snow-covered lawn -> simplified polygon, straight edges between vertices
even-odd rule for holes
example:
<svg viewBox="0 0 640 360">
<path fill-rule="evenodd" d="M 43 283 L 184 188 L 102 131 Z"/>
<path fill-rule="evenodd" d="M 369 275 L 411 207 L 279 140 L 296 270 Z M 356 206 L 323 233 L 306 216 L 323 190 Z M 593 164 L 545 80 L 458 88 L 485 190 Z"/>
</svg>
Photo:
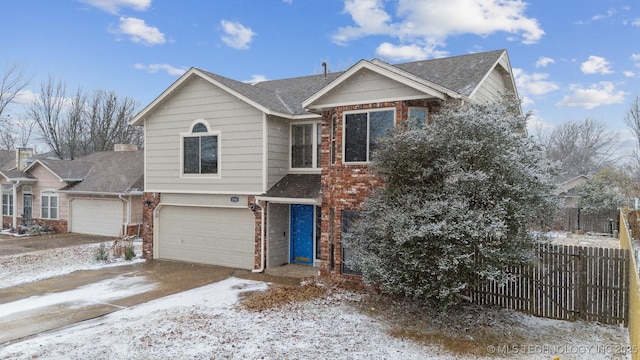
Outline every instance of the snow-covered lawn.
<svg viewBox="0 0 640 360">
<path fill-rule="evenodd" d="M 629 358 L 627 329 L 617 326 L 603 326 L 581 322 L 574 323 L 529 317 L 512 311 L 493 309 L 486 311 L 479 309 L 433 319 L 410 307 L 394 302 L 371 302 L 367 295 L 339 289 L 315 300 L 259 311 L 248 311 L 238 304 L 243 293 L 268 290 L 269 284 L 245 279 L 231 278 L 220 282 L 121 310 L 108 315 L 0 347 L 0 359 L 303 359 L 477 359 L 495 356 L 523 359 L 550 359 L 557 355 L 563 359 L 610 359 L 618 349 L 627 355 L 618 358 Z M 93 258 L 97 245 L 83 245 L 71 249 L 67 248 L 62 255 L 50 250 L 17 256 L 1 257 L 3 285 L 5 277 L 15 284 L 82 269 L 110 266 L 96 262 Z M 69 260 L 71 254 L 77 254 L 78 258 Z"/>
</svg>

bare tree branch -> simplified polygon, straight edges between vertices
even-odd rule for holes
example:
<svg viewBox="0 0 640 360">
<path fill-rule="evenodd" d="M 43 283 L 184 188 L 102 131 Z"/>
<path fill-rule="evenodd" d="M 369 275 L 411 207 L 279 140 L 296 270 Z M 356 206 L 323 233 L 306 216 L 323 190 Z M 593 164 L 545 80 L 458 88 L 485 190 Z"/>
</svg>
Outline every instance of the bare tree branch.
<svg viewBox="0 0 640 360">
<path fill-rule="evenodd" d="M 31 79 L 25 77 L 22 69 L 16 64 L 6 65 L 2 76 L 0 79 L 0 119 L 3 113 L 9 104 L 13 102 L 15 98 L 29 83 Z"/>
</svg>

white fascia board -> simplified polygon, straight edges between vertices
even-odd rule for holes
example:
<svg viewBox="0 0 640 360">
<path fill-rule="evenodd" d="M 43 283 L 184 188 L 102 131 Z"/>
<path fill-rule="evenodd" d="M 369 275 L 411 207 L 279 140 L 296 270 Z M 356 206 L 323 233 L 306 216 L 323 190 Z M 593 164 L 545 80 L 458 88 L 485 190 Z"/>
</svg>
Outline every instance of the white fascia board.
<svg viewBox="0 0 640 360">
<path fill-rule="evenodd" d="M 452 90 L 417 76 L 394 66 L 378 59 L 373 59 L 372 63 L 384 69 L 389 72 L 400 76 L 400 78 L 394 77 L 390 77 L 406 85 L 411 86 L 411 84 L 406 81 L 403 81 L 403 79 L 407 79 L 413 81 L 426 87 L 435 90 L 440 93 L 444 94 L 454 99 L 464 98 L 464 96 Z M 443 97 L 440 99 L 445 100 L 445 98 Z"/>
<path fill-rule="evenodd" d="M 309 109 L 316 109 L 310 106 L 315 102 L 359 71 L 363 69 L 367 69 L 429 95 L 446 101 L 447 97 L 460 98 L 461 95 L 443 87 L 396 68 L 391 65 L 379 61 L 371 62 L 362 60 L 355 65 L 312 96 L 302 102 L 302 107 Z M 327 107 L 325 103 L 323 107 Z"/>
<path fill-rule="evenodd" d="M 303 198 L 288 198 L 276 197 L 256 196 L 256 201 L 263 201 L 275 203 L 292 204 L 316 205 L 322 205 L 322 199 L 320 198 L 315 199 Z"/>
</svg>

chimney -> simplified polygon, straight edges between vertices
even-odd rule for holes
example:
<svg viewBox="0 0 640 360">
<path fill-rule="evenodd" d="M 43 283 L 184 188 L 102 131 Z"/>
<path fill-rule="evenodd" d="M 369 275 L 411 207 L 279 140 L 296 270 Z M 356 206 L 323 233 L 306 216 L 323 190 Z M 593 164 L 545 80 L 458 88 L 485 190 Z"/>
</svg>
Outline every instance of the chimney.
<svg viewBox="0 0 640 360">
<path fill-rule="evenodd" d="M 29 148 L 17 148 L 16 151 L 16 166 L 17 170 L 22 172 L 22 171 L 32 163 L 28 160 L 33 157 L 34 153 L 33 149 Z"/>
<path fill-rule="evenodd" d="M 325 77 L 326 79 L 327 73 L 327 63 L 323 61 L 322 63 L 323 71 L 323 77 Z"/>
<path fill-rule="evenodd" d="M 114 151 L 116 152 L 133 151 L 137 151 L 138 149 L 137 145 L 129 144 L 115 144 L 114 147 Z"/>
</svg>

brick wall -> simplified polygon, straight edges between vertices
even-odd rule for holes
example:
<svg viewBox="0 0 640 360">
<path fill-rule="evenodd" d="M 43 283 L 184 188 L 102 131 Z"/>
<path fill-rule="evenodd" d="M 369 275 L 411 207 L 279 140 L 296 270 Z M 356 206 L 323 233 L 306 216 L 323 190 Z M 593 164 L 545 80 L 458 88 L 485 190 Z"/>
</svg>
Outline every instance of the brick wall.
<svg viewBox="0 0 640 360">
<path fill-rule="evenodd" d="M 265 257 L 264 261 L 266 262 L 266 237 L 263 245 L 262 240 L 262 235 L 263 231 L 262 224 L 262 214 L 264 211 L 265 217 L 265 223 L 266 221 L 266 208 L 258 206 L 254 195 L 248 197 L 248 205 L 251 209 L 255 209 L 253 212 L 255 217 L 254 222 L 254 269 L 259 269 L 261 265 L 262 257 Z"/>
<path fill-rule="evenodd" d="M 341 233 L 341 220 L 342 210 L 360 210 L 364 200 L 372 194 L 373 189 L 382 186 L 384 181 L 371 172 L 367 164 L 346 164 L 342 162 L 343 113 L 347 111 L 386 108 L 395 108 L 396 114 L 396 125 L 407 119 L 409 107 L 427 107 L 430 114 L 438 110 L 440 103 L 432 100 L 400 101 L 338 107 L 331 111 L 324 112 L 322 122 L 321 164 L 322 168 L 322 186 L 323 198 L 322 202 L 321 227 L 321 273 L 325 275 L 340 275 L 342 249 L 340 241 Z M 333 120 L 335 128 L 334 161 L 332 164 L 331 155 L 332 151 L 331 126 Z M 331 252 L 333 243 L 333 254 Z"/>
<path fill-rule="evenodd" d="M 143 241 L 142 257 L 146 259 L 153 259 L 153 239 L 154 217 L 154 212 L 160 201 L 160 193 L 145 192 L 143 195 L 143 223 L 140 230 L 140 235 Z"/>
</svg>

